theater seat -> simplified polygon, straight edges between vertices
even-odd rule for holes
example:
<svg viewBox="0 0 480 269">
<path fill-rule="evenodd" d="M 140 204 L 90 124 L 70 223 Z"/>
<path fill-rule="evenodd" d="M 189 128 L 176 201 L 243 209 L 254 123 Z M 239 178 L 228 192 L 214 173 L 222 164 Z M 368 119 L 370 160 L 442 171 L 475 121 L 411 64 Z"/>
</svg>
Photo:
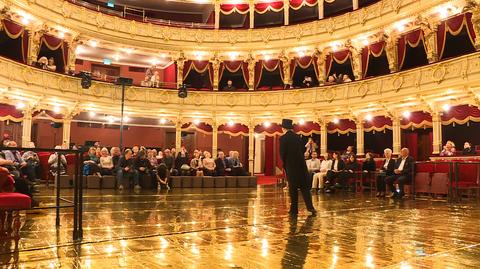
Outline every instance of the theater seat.
<svg viewBox="0 0 480 269">
<path fill-rule="evenodd" d="M 0 239 L 11 239 L 9 238 L 19 239 L 20 221 L 20 210 L 25 210 L 31 208 L 31 198 L 27 195 L 18 193 L 10 192 L 0 193 Z"/>
<path fill-rule="evenodd" d="M 8 193 L 0 193 L 0 210 L 21 210 L 30 209 L 31 207 L 31 199 L 28 195 L 12 192 Z"/>
<path fill-rule="evenodd" d="M 418 193 L 430 193 L 430 185 L 431 181 L 430 172 L 419 172 L 415 174 L 415 192 Z"/>
</svg>

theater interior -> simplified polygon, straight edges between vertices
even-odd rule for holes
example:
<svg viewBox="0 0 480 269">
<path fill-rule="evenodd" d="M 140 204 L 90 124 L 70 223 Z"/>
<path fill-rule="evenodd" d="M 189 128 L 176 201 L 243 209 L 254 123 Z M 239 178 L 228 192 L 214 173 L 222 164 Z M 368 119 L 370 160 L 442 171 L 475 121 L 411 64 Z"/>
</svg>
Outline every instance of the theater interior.
<svg viewBox="0 0 480 269">
<path fill-rule="evenodd" d="M 480 268 L 480 0 L 0 0 L 0 220 L 0 268 L 448 268 Z M 298 208 L 293 197 L 300 195 Z M 300 164 L 292 167 L 292 158 Z"/>
</svg>

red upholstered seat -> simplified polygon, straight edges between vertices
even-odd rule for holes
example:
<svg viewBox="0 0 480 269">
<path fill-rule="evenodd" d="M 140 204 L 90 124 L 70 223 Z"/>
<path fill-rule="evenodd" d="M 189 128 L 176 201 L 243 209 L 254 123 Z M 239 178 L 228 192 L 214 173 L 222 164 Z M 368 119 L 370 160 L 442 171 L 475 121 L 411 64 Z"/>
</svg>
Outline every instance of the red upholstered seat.
<svg viewBox="0 0 480 269">
<path fill-rule="evenodd" d="M 11 192 L 9 193 L 0 193 L 0 210 L 21 210 L 30 209 L 31 207 L 31 199 L 28 195 L 17 193 Z"/>
<path fill-rule="evenodd" d="M 376 169 L 380 170 L 381 169 L 383 165 L 383 161 L 385 160 L 381 159 L 379 160 L 375 160 L 375 163 Z"/>
</svg>

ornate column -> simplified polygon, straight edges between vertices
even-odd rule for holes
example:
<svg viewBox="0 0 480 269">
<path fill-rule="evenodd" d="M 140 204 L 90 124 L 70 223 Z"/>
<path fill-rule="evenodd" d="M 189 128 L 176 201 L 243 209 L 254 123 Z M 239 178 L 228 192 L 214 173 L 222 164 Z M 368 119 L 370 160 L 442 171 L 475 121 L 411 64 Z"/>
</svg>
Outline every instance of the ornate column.
<svg viewBox="0 0 480 269">
<path fill-rule="evenodd" d="M 62 143 L 62 147 L 65 148 L 69 148 L 70 144 L 71 125 L 72 117 L 73 116 L 68 115 L 64 117 L 63 122 L 63 128 Z"/>
<path fill-rule="evenodd" d="M 254 173 L 254 151 L 255 143 L 254 145 L 255 139 L 255 135 L 254 131 L 255 125 L 252 120 L 250 120 L 250 124 L 248 126 L 249 130 L 248 141 L 248 157 L 249 171 L 250 175 L 253 175 Z"/>
<path fill-rule="evenodd" d="M 74 71 L 75 69 L 76 53 L 76 49 L 78 45 L 78 40 L 79 39 L 75 38 L 74 39 L 68 42 L 68 53 L 67 66 L 65 69 L 66 74 L 69 71 Z"/>
<path fill-rule="evenodd" d="M 327 123 L 325 120 L 321 120 L 320 123 L 321 127 L 320 133 L 321 131 L 320 140 L 320 151 L 321 155 L 325 155 L 328 151 L 327 146 L 328 142 L 327 138 L 328 136 L 327 127 Z"/>
<path fill-rule="evenodd" d="M 318 14 L 319 12 L 318 17 L 319 19 L 323 19 L 324 17 L 324 0 L 318 0 Z"/>
<path fill-rule="evenodd" d="M 475 39 L 475 48 L 480 51 L 480 38 L 477 37 L 479 37 L 480 37 L 480 4 L 478 3 L 474 0 L 468 0 L 465 2 L 467 2 L 463 10 L 463 12 L 471 12 L 472 14 L 471 21 L 477 38 Z"/>
<path fill-rule="evenodd" d="M 401 132 L 400 117 L 396 116 L 392 117 L 392 136 L 393 144 L 392 142 L 393 148 L 393 153 L 394 155 L 398 155 L 400 154 L 401 146 Z"/>
<path fill-rule="evenodd" d="M 359 1 L 357 0 L 353 0 L 353 10 L 357 10 L 359 7 Z"/>
<path fill-rule="evenodd" d="M 178 119 L 175 126 L 175 146 L 176 152 L 180 152 L 181 148 L 181 135 L 182 129 L 181 130 L 182 125 L 182 122 Z"/>
<path fill-rule="evenodd" d="M 215 118 L 212 124 L 212 154 L 213 158 L 216 158 L 218 151 L 218 125 L 216 120 Z"/>
<path fill-rule="evenodd" d="M 433 150 L 432 154 L 438 154 L 441 152 L 442 146 L 442 130 L 441 113 L 436 111 L 435 110 L 432 114 L 433 140 Z"/>
<path fill-rule="evenodd" d="M 176 60 L 177 70 L 177 85 L 179 85 L 183 84 L 183 80 L 184 80 L 183 76 L 184 64 L 186 61 L 186 57 L 185 59 L 184 55 L 182 51 L 179 56 Z"/>
<path fill-rule="evenodd" d="M 283 81 L 284 85 L 290 85 L 292 84 L 291 80 L 290 67 L 290 59 L 285 51 L 282 51 L 279 58 L 282 63 L 283 73 Z"/>
<path fill-rule="evenodd" d="M 283 0 L 284 16 L 284 25 L 289 25 L 289 9 L 290 7 L 289 0 Z"/>
<path fill-rule="evenodd" d="M 355 80 L 359 80 L 362 79 L 362 74 L 361 59 L 361 55 L 357 49 L 352 46 L 350 46 L 350 50 L 352 55 L 352 59 L 353 71 L 355 78 Z"/>
<path fill-rule="evenodd" d="M 254 27 L 254 19 L 255 9 L 254 0 L 250 0 L 249 3 L 249 21 L 250 27 L 248 28 L 253 29 Z"/>
<path fill-rule="evenodd" d="M 389 65 L 390 73 L 395 73 L 398 69 L 397 49 L 398 39 L 396 35 L 391 35 L 386 41 L 385 39 L 386 44 L 385 48 L 388 61 Z"/>
<path fill-rule="evenodd" d="M 220 27 L 220 1 L 218 0 L 216 0 L 214 5 L 215 19 L 215 23 L 214 21 L 215 25 L 215 29 L 219 29 Z"/>
<path fill-rule="evenodd" d="M 419 14 L 416 18 L 415 23 L 416 25 L 420 26 L 420 27 L 424 34 L 426 51 L 427 51 L 427 58 L 430 64 L 431 63 L 436 62 L 438 59 L 438 55 L 437 50 L 438 52 L 437 43 L 437 32 L 438 24 L 433 22 L 431 23 L 425 18 L 420 15 Z"/>
<path fill-rule="evenodd" d="M 21 143 L 22 147 L 28 147 L 30 142 L 31 142 L 32 120 L 32 109 L 28 108 L 22 111 L 23 115 L 22 126 L 22 141 Z"/>
<path fill-rule="evenodd" d="M 359 119 L 357 119 L 356 122 L 356 127 L 357 151 L 357 156 L 363 156 L 365 155 L 364 150 L 364 128 L 363 121 Z"/>
<path fill-rule="evenodd" d="M 248 58 L 247 58 L 249 77 L 248 85 L 250 91 L 253 91 L 255 87 L 255 69 L 256 61 L 252 54 L 249 54 Z"/>
<path fill-rule="evenodd" d="M 317 49 L 315 53 L 317 58 L 317 62 L 318 78 L 319 84 L 323 84 L 326 80 L 325 68 L 326 54 L 318 50 Z"/>
<path fill-rule="evenodd" d="M 44 30 L 38 30 L 38 31 L 33 27 L 29 27 L 27 28 L 28 32 L 28 45 L 27 60 L 27 64 L 31 66 L 32 63 L 37 61 L 38 55 L 40 48 L 40 42 L 41 38 L 45 32 Z"/>
<path fill-rule="evenodd" d="M 213 89 L 214 91 L 218 91 L 219 83 L 219 75 L 220 65 L 220 61 L 217 56 L 213 56 L 215 57 L 211 60 L 209 61 L 212 63 L 213 73 L 214 71 L 213 78 Z"/>
</svg>

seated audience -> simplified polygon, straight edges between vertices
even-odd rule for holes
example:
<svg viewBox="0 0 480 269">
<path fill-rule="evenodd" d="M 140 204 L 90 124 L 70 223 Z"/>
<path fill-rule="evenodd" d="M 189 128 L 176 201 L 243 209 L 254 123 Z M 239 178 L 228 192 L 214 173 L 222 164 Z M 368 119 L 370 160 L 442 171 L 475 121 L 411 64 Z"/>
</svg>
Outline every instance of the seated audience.
<svg viewBox="0 0 480 269">
<path fill-rule="evenodd" d="M 453 142 L 451 141 L 447 141 L 440 154 L 440 156 L 451 156 L 455 155 L 455 146 Z"/>
<path fill-rule="evenodd" d="M 221 90 L 226 91 L 235 91 L 236 89 L 235 85 L 234 87 L 233 84 L 232 80 L 228 80 L 227 83 L 227 85 L 223 87 L 223 89 Z"/>
<path fill-rule="evenodd" d="M 118 162 L 121 156 L 121 152 L 120 148 L 116 147 L 112 147 L 110 150 L 110 154 L 112 158 L 112 160 L 114 167 L 117 167 Z"/>
<path fill-rule="evenodd" d="M 352 155 L 355 156 L 355 153 L 353 151 L 353 146 L 348 146 L 346 150 L 341 156 L 341 158 L 343 161 L 347 161 Z"/>
<path fill-rule="evenodd" d="M 151 87 L 160 87 L 160 78 L 158 70 L 157 72 L 156 70 L 151 78 L 151 82 L 150 83 Z"/>
<path fill-rule="evenodd" d="M 317 152 L 315 151 L 314 150 L 311 154 L 311 159 L 306 160 L 306 163 L 308 171 L 312 176 L 313 178 L 313 174 L 314 174 L 320 171 L 320 167 L 321 165 L 320 161 L 317 157 Z"/>
<path fill-rule="evenodd" d="M 5 155 L 5 159 L 8 160 L 12 161 L 15 168 L 20 174 L 21 175 L 26 175 L 28 179 L 30 182 L 34 182 L 36 178 L 35 168 L 31 162 L 30 164 L 23 159 L 19 151 L 17 150 L 4 150 L 3 153 Z M 17 148 L 17 143 L 12 140 L 7 143 L 7 147 L 13 148 Z"/>
<path fill-rule="evenodd" d="M 48 58 L 44 56 L 43 56 L 39 58 L 37 62 L 36 67 L 46 70 L 47 70 L 48 62 Z"/>
<path fill-rule="evenodd" d="M 414 160 L 409 154 L 409 149 L 404 147 L 401 151 L 400 157 L 396 160 L 395 164 L 394 175 L 387 177 L 385 180 L 390 189 L 390 193 L 387 197 L 391 198 L 392 197 L 396 197 L 401 198 L 405 195 L 404 188 L 405 182 L 412 180 L 412 172 L 414 164 Z M 399 186 L 399 191 L 398 194 L 394 187 L 394 182 L 397 181 Z"/>
<path fill-rule="evenodd" d="M 101 156 L 99 159 L 99 166 L 101 170 L 100 172 L 102 176 L 105 175 L 112 175 L 113 171 L 114 165 L 113 161 L 112 156 L 109 155 L 108 149 L 104 147 L 104 148 L 101 149 Z"/>
<path fill-rule="evenodd" d="M 384 150 L 384 156 L 385 158 L 383 162 L 382 167 L 379 172 L 377 176 L 377 191 L 376 196 L 379 197 L 385 197 L 386 192 L 386 188 L 385 179 L 388 177 L 394 176 L 395 175 L 394 171 L 395 167 L 395 161 L 392 157 L 392 150 L 388 148 Z"/>
<path fill-rule="evenodd" d="M 99 165 L 99 158 L 97 155 L 96 148 L 94 147 L 90 147 L 87 155 L 84 160 L 84 175 L 96 175 L 101 178 L 102 177 L 101 173 L 101 169 Z"/>
<path fill-rule="evenodd" d="M 318 172 L 313 175 L 312 186 L 312 191 L 317 191 L 318 189 L 318 193 L 322 192 L 324 188 L 324 181 L 328 171 L 331 169 L 332 162 L 332 158 L 331 154 L 327 153 L 326 155 L 325 153 L 325 159 L 321 161 L 319 172 Z"/>
<path fill-rule="evenodd" d="M 326 184 L 326 192 L 329 193 L 333 191 L 334 190 L 334 186 L 337 180 L 339 180 L 341 174 L 345 167 L 345 163 L 344 162 L 340 157 L 339 153 L 337 152 L 333 152 L 332 157 L 333 157 L 331 169 L 327 171 L 325 186 Z"/>
<path fill-rule="evenodd" d="M 230 173 L 234 176 L 246 176 L 247 174 L 240 160 L 238 151 L 233 151 L 233 156 L 231 161 L 232 167 L 231 165 L 232 173 Z"/>
<path fill-rule="evenodd" d="M 188 154 L 186 148 L 182 146 L 180 151 L 177 155 L 175 159 L 175 166 L 176 170 L 180 172 L 181 175 L 189 175 L 190 173 L 189 159 Z"/>
<path fill-rule="evenodd" d="M 316 151 L 318 147 L 316 143 L 314 141 L 312 137 L 309 137 L 307 142 L 305 146 L 306 150 L 306 153 L 310 154 L 309 155 L 309 157 L 312 153 L 312 152 Z"/>
<path fill-rule="evenodd" d="M 352 82 L 352 81 L 348 75 L 346 74 L 345 73 L 342 77 L 342 82 L 344 83 L 348 82 Z"/>
<path fill-rule="evenodd" d="M 150 162 L 147 158 L 146 151 L 144 150 L 140 150 L 137 155 L 137 156 L 134 161 L 134 169 L 138 172 L 139 176 L 144 176 L 150 178 L 152 181 L 155 177 L 155 171 L 153 166 L 151 166 Z"/>
<path fill-rule="evenodd" d="M 48 163 L 50 167 L 50 171 L 54 177 L 55 175 L 56 177 L 57 172 L 60 172 L 61 175 L 66 174 L 67 162 L 66 158 L 63 154 L 56 152 L 49 156 Z M 58 168 L 58 159 L 60 155 L 60 168 Z M 61 149 L 61 146 L 55 146 L 55 149 Z"/>
<path fill-rule="evenodd" d="M 340 185 L 336 184 L 337 187 L 347 188 L 348 186 L 347 185 L 348 179 L 353 178 L 356 176 L 356 172 L 358 172 L 360 167 L 355 155 L 350 155 L 350 156 L 345 164 L 344 170 L 343 171 L 340 175 Z"/>
<path fill-rule="evenodd" d="M 23 194 L 28 195 L 31 199 L 31 207 L 35 207 L 39 206 L 39 203 L 33 197 L 33 193 L 31 184 L 26 180 L 22 177 L 18 171 L 11 170 L 11 169 L 15 169 L 14 166 L 14 162 L 10 160 L 5 159 L 3 155 L 4 154 L 0 154 L 0 163 L 1 171 L 4 175 L 8 177 L 10 174 L 13 178 L 14 191 Z"/>
<path fill-rule="evenodd" d="M 475 148 L 474 150 L 469 142 L 465 142 L 464 144 L 464 148 L 462 152 L 463 155 L 476 155 L 476 153 Z"/>
<path fill-rule="evenodd" d="M 29 175 L 32 179 L 28 178 L 31 180 L 37 180 L 40 168 L 40 160 L 37 153 L 33 151 L 29 150 L 30 151 L 25 151 L 23 155 L 22 154 L 22 158 L 27 164 L 27 175 Z M 29 142 L 27 147 L 30 148 L 35 148 L 35 144 L 33 142 Z"/>
<path fill-rule="evenodd" d="M 204 153 L 204 158 L 202 162 L 203 167 L 204 175 L 209 176 L 215 176 L 215 171 L 216 165 L 214 160 L 211 156 L 210 152 L 206 151 Z"/>
<path fill-rule="evenodd" d="M 167 149 L 164 152 L 164 156 L 162 160 L 162 161 L 167 167 L 170 173 L 170 175 L 175 176 L 179 173 L 178 172 L 175 168 L 175 159 L 172 155 L 171 150 Z"/>
<path fill-rule="evenodd" d="M 164 154 L 162 150 L 160 149 L 158 152 L 157 157 L 156 155 L 157 161 L 159 164 L 162 163 L 163 159 L 163 154 Z"/>
<path fill-rule="evenodd" d="M 157 153 L 155 149 L 152 149 L 147 151 L 147 159 L 149 160 L 150 164 L 153 168 L 156 168 L 158 165 L 158 161 L 156 157 Z"/>
<path fill-rule="evenodd" d="M 124 154 L 125 155 L 120 158 L 116 169 L 117 171 L 117 182 L 118 188 L 121 192 L 124 188 L 123 183 L 124 176 L 125 177 L 130 181 L 130 179 L 133 179 L 134 185 L 136 190 L 141 189 L 140 185 L 139 184 L 139 174 L 137 170 L 135 169 L 134 164 L 133 151 L 129 149 L 126 149 Z"/>
<path fill-rule="evenodd" d="M 330 76 L 326 79 L 328 80 L 324 83 L 325 86 L 332 85 L 336 84 L 336 81 L 334 76 Z"/>
<path fill-rule="evenodd" d="M 48 62 L 46 68 L 47 70 L 55 72 L 57 67 L 56 68 L 55 62 L 53 57 L 50 57 L 48 60 Z"/>
<path fill-rule="evenodd" d="M 203 176 L 203 164 L 201 159 L 200 152 L 199 150 L 195 150 L 193 156 L 192 160 L 190 162 L 190 166 L 192 173 L 190 174 L 197 176 Z"/>
<path fill-rule="evenodd" d="M 366 152 L 365 158 L 362 165 L 362 171 L 365 173 L 372 172 L 376 171 L 376 164 L 374 159 L 372 153 L 368 152 L 367 154 Z"/>
<path fill-rule="evenodd" d="M 231 171 L 231 168 L 227 166 L 227 161 L 225 157 L 225 155 L 223 151 L 219 151 L 218 154 L 218 158 L 215 160 L 216 170 L 215 172 L 217 176 L 224 176 L 229 172 Z"/>
<path fill-rule="evenodd" d="M 152 84 L 150 79 L 151 79 L 150 77 L 146 76 L 145 75 L 145 79 L 142 81 L 141 82 L 141 86 L 146 87 L 151 87 Z"/>
<path fill-rule="evenodd" d="M 166 190 L 170 190 L 170 187 L 168 183 L 169 173 L 169 171 L 167 167 L 164 163 L 160 163 L 156 169 L 156 176 L 158 184 L 157 189 L 161 191 L 161 187 L 164 186 L 168 189 Z"/>
<path fill-rule="evenodd" d="M 132 148 L 133 157 L 136 157 L 140 149 L 139 146 L 136 145 L 135 144 Z"/>
<path fill-rule="evenodd" d="M 307 87 L 312 87 L 313 85 L 313 81 L 311 77 L 309 76 L 305 76 L 303 82 L 302 81 L 303 87 L 309 88 Z"/>
</svg>

